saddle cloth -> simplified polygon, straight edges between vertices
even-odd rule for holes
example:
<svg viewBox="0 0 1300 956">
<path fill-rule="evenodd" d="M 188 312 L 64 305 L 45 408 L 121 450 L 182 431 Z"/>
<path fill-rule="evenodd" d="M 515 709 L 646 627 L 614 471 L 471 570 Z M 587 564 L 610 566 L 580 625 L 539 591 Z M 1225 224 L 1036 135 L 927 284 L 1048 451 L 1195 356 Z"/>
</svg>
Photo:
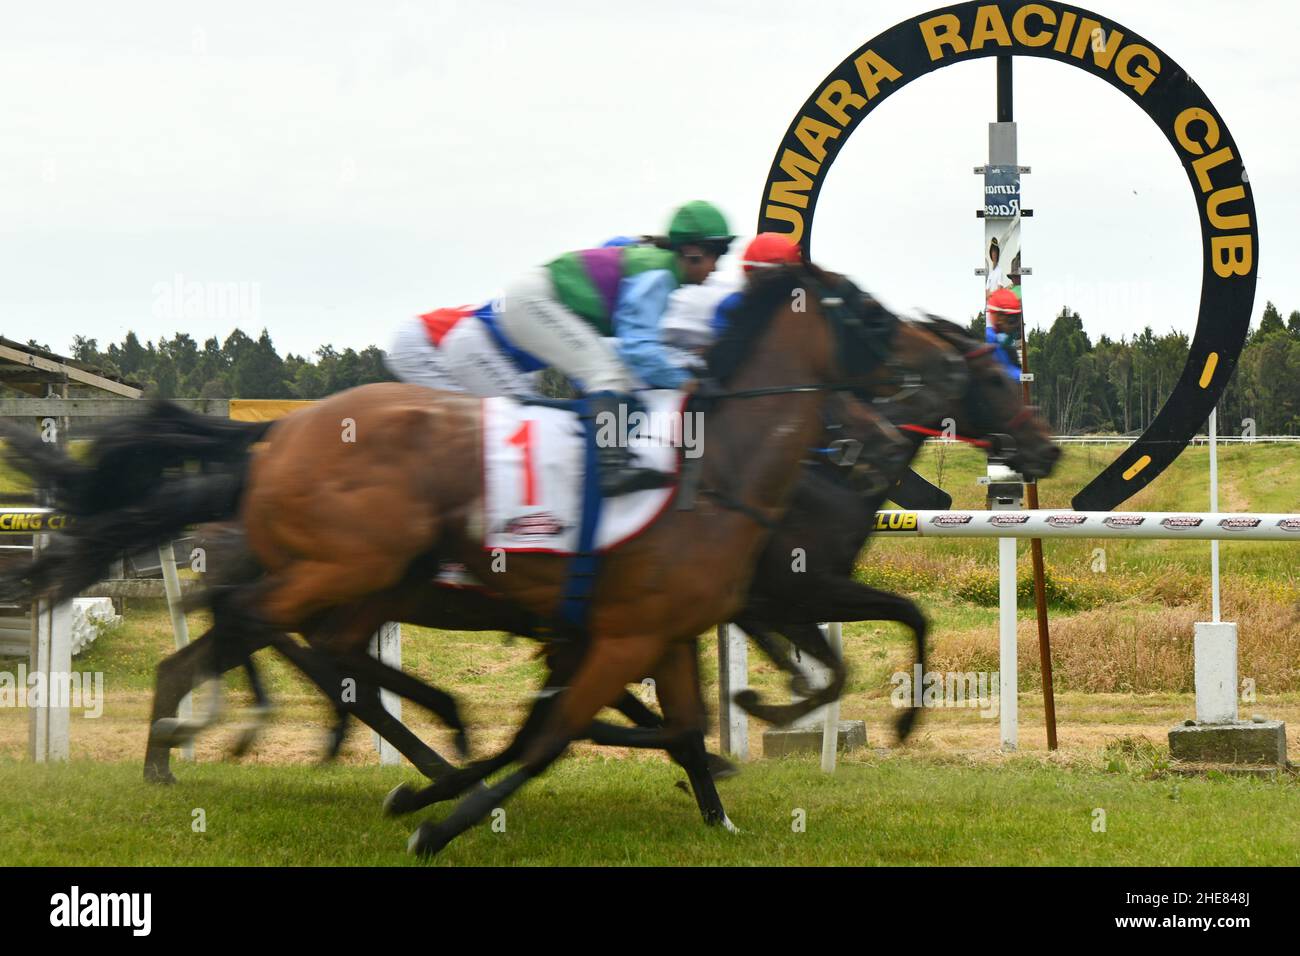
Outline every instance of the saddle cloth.
<svg viewBox="0 0 1300 956">
<path fill-rule="evenodd" d="M 574 553 L 577 548 L 582 516 L 586 430 L 574 411 L 519 403 L 505 397 L 483 399 L 482 429 L 485 529 L 483 547 L 511 552 Z M 625 424 L 629 447 L 638 465 L 676 475 L 683 438 L 685 395 L 668 389 L 639 392 L 645 414 L 630 413 Z M 675 492 L 675 481 L 668 486 L 604 499 L 596 539 L 596 550 L 604 552 L 639 534 L 667 508 Z M 700 439 L 687 428 L 687 446 Z"/>
</svg>

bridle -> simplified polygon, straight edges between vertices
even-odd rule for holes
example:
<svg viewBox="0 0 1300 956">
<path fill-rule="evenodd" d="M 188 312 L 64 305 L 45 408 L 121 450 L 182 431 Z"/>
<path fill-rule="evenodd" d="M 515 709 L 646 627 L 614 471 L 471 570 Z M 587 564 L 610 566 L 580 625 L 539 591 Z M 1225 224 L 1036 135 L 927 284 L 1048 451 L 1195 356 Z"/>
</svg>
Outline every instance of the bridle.
<svg viewBox="0 0 1300 956">
<path fill-rule="evenodd" d="M 892 360 L 891 344 L 901 321 L 867 296 L 846 277 L 839 277 L 833 288 L 815 276 L 810 276 L 808 281 L 834 334 L 837 354 L 845 357 L 845 363 L 854 370 L 856 380 L 786 386 L 773 386 L 738 390 L 706 389 L 693 397 L 703 405 L 724 400 L 740 400 L 786 394 L 853 392 L 861 395 L 865 386 L 861 379 L 879 366 L 890 368 L 892 375 L 898 375 L 898 365 Z M 703 488 L 697 492 L 714 500 L 722 507 L 743 514 L 768 531 L 775 531 L 777 523 L 722 489 Z M 831 445 L 840 447 L 842 464 L 852 465 L 862 444 L 853 439 L 844 439 Z M 903 375 L 902 391 L 923 387 L 916 376 Z M 855 445 L 851 458 L 847 453 L 850 445 Z"/>
</svg>

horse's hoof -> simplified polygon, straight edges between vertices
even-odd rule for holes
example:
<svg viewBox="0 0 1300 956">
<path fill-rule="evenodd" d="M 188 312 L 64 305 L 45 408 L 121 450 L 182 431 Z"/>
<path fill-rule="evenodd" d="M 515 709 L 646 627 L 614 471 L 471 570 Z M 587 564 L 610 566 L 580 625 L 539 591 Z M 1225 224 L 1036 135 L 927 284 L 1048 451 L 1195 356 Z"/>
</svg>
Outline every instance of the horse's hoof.
<svg viewBox="0 0 1300 956">
<path fill-rule="evenodd" d="M 762 706 L 760 698 L 757 692 L 751 689 L 746 689 L 735 694 L 733 700 L 738 706 L 748 714 L 752 715 L 755 708 Z"/>
<path fill-rule="evenodd" d="M 176 748 L 192 743 L 209 724 L 173 717 L 166 717 L 156 720 L 151 730 L 151 737 L 155 743 L 170 748 Z"/>
<path fill-rule="evenodd" d="M 176 777 L 166 768 L 157 768 L 146 764 L 144 771 L 144 779 L 146 783 L 169 785 L 177 783 Z"/>
<path fill-rule="evenodd" d="M 734 835 L 738 835 L 742 832 L 724 813 L 721 824 L 726 831 Z"/>
<path fill-rule="evenodd" d="M 433 856 L 442 850 L 450 841 L 453 836 L 444 832 L 441 827 L 430 822 L 424 822 L 413 832 L 408 840 L 407 849 L 409 853 L 425 858 Z"/>
<path fill-rule="evenodd" d="M 900 713 L 895 724 L 895 732 L 899 743 L 905 742 L 915 728 L 920 708 L 908 708 Z"/>
<path fill-rule="evenodd" d="M 407 784 L 400 784 L 388 793 L 383 803 L 383 811 L 385 816 L 393 817 L 403 815 L 417 809 L 415 801 L 416 793 L 414 789 Z"/>
<path fill-rule="evenodd" d="M 239 736 L 231 750 L 231 756 L 236 759 L 244 757 L 251 749 L 258 735 L 257 729 L 248 729 Z"/>
<path fill-rule="evenodd" d="M 456 733 L 454 740 L 454 744 L 459 756 L 463 760 L 467 760 L 470 756 L 471 752 L 467 733 L 465 730 L 461 730 Z"/>
<path fill-rule="evenodd" d="M 326 733 L 325 740 L 323 762 L 329 762 L 339 757 L 345 737 L 345 733 L 332 730 Z"/>
</svg>

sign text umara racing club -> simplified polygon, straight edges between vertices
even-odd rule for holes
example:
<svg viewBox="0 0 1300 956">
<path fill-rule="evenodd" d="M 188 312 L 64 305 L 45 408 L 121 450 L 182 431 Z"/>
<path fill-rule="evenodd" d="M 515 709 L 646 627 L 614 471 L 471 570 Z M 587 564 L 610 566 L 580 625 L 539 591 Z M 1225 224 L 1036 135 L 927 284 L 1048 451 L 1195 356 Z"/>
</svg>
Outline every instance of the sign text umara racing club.
<svg viewBox="0 0 1300 956">
<path fill-rule="evenodd" d="M 973 16 L 963 22 L 971 7 L 965 4 L 897 25 L 836 70 L 800 114 L 782 144 L 768 179 L 761 229 L 787 232 L 796 243 L 802 241 L 823 173 L 848 132 L 874 107 L 876 101 L 921 75 L 962 59 L 999 53 L 1044 55 L 1068 61 L 1102 75 L 1141 100 L 1155 87 L 1162 73 L 1162 54 L 1148 44 L 1126 36 L 1122 30 L 1058 4 L 1030 3 L 1014 8 L 993 3 L 974 6 Z M 1214 271 L 1221 277 L 1251 274 L 1253 267 L 1252 226 L 1247 208 L 1226 209 L 1246 198 L 1244 185 L 1229 178 L 1215 183 L 1212 171 L 1235 163 L 1232 147 L 1220 144 L 1220 127 L 1210 110 L 1189 105 L 1174 116 L 1171 136 L 1191 160 L 1191 170 L 1200 193 L 1207 194 L 1206 213 L 1216 233 L 1210 241 Z"/>
</svg>

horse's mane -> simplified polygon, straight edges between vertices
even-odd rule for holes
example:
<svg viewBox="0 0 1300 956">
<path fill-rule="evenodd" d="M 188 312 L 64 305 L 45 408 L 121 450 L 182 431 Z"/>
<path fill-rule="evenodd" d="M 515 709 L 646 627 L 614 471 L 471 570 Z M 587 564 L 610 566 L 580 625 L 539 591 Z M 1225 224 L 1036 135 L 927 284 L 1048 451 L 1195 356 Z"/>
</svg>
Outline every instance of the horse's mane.
<svg viewBox="0 0 1300 956">
<path fill-rule="evenodd" d="M 706 358 L 710 376 L 719 383 L 726 384 L 739 370 L 754 345 L 771 322 L 783 303 L 791 303 L 794 290 L 803 286 L 811 279 L 817 279 L 827 274 L 810 263 L 787 265 L 765 270 L 749 280 L 740 302 L 730 315 L 727 327 L 708 352 Z"/>
<path fill-rule="evenodd" d="M 971 351 L 983 343 L 975 338 L 968 329 L 950 320 L 925 312 L 923 315 L 910 320 L 932 332 L 950 345 L 964 353 Z"/>
</svg>

